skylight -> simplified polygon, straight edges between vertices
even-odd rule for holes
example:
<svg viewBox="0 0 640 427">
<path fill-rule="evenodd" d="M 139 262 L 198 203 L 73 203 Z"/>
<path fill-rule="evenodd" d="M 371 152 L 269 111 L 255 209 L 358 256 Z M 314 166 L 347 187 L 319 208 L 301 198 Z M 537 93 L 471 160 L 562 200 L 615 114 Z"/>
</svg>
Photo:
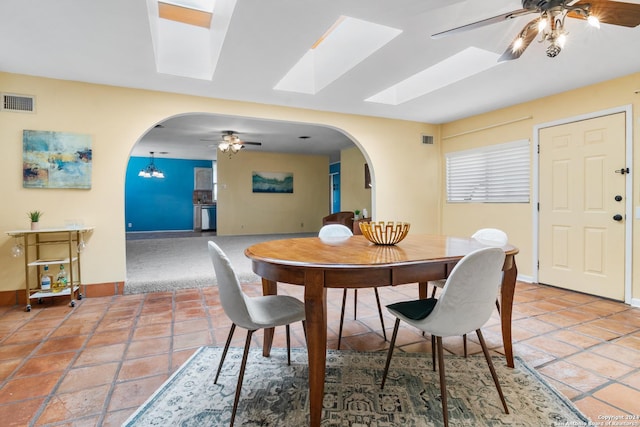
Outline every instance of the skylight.
<svg viewBox="0 0 640 427">
<path fill-rule="evenodd" d="M 398 105 L 442 88 L 491 68 L 499 64 L 498 60 L 499 54 L 474 47 L 469 47 L 458 53 L 376 94 L 366 99 L 365 101 L 394 105 Z"/>
<path fill-rule="evenodd" d="M 218 60 L 235 6 L 237 0 L 147 0 L 148 11 L 156 63 L 156 68 L 159 73 L 204 80 L 212 80 Z"/>
<path fill-rule="evenodd" d="M 400 34 L 401 30 L 342 15 L 313 45 L 305 54 L 289 71 L 273 89 L 277 90 L 313 94 L 317 93 L 364 60 Z"/>
</svg>

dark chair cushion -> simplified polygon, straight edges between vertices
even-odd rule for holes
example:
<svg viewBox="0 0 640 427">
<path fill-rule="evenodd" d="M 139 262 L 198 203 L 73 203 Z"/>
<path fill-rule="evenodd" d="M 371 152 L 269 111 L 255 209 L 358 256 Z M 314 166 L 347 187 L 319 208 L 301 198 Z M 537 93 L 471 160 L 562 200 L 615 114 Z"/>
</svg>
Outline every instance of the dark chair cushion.
<svg viewBox="0 0 640 427">
<path fill-rule="evenodd" d="M 437 302 L 437 298 L 430 298 L 426 299 L 422 299 L 409 301 L 405 301 L 387 305 L 387 308 L 394 310 L 398 312 L 409 319 L 418 320 L 426 318 L 431 313 Z"/>
</svg>

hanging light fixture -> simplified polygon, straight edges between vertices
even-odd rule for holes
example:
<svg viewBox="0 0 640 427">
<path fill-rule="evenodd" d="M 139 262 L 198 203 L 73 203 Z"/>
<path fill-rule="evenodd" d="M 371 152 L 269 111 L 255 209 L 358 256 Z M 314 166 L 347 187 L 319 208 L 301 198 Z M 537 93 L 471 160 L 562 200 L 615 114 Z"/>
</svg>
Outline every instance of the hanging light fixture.
<svg viewBox="0 0 640 427">
<path fill-rule="evenodd" d="M 151 157 L 150 158 L 150 163 L 144 168 L 140 170 L 138 176 L 146 178 L 165 178 L 164 174 L 161 170 L 157 169 L 154 163 L 154 153 L 152 150 L 150 153 Z"/>
<path fill-rule="evenodd" d="M 218 145 L 219 150 L 224 153 L 229 153 L 229 157 L 236 153 L 240 151 L 244 146 L 242 142 L 238 136 L 230 132 L 226 133 L 228 134 L 223 135 L 222 140 Z"/>
</svg>

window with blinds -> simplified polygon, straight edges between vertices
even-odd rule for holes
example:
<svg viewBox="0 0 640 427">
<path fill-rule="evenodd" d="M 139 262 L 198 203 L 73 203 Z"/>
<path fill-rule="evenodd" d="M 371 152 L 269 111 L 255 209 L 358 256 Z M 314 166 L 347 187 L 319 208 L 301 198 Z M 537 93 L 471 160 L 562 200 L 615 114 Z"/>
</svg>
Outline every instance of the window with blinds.
<svg viewBox="0 0 640 427">
<path fill-rule="evenodd" d="M 447 202 L 504 203 L 528 203 L 530 199 L 530 149 L 528 140 L 520 140 L 507 143 L 450 153 L 446 153 L 446 178 Z"/>
</svg>

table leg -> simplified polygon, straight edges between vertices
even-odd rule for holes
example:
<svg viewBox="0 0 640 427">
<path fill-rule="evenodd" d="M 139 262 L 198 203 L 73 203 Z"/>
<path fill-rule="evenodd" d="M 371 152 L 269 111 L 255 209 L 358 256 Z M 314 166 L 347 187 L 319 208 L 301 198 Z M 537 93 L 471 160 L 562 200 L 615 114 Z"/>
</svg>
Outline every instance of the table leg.
<svg viewBox="0 0 640 427">
<path fill-rule="evenodd" d="M 513 301 L 515 290 L 517 271 L 515 257 L 512 257 L 511 262 L 511 268 L 504 271 L 501 292 L 501 301 L 500 308 L 501 320 L 503 343 L 507 365 L 512 368 L 514 367 L 514 360 L 512 342 L 512 332 L 511 328 Z"/>
<path fill-rule="evenodd" d="M 419 299 L 424 299 L 428 298 L 428 282 L 419 282 Z"/>
<path fill-rule="evenodd" d="M 274 334 L 274 328 L 265 328 L 264 331 L 263 354 L 264 357 L 269 357 L 272 346 Z M 262 278 L 263 295 L 277 295 L 277 284 L 278 283 Z"/>
<path fill-rule="evenodd" d="M 311 269 L 305 272 L 305 292 L 304 296 L 305 304 L 307 336 L 308 356 L 309 395 L 310 413 L 309 426 L 314 427 L 319 427 L 321 423 L 324 391 L 326 355 L 327 325 L 326 287 L 324 289 L 324 272 Z"/>
</svg>

